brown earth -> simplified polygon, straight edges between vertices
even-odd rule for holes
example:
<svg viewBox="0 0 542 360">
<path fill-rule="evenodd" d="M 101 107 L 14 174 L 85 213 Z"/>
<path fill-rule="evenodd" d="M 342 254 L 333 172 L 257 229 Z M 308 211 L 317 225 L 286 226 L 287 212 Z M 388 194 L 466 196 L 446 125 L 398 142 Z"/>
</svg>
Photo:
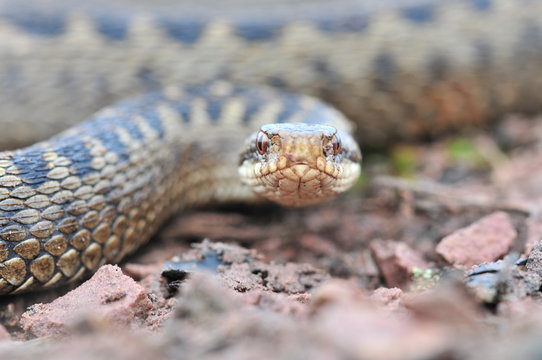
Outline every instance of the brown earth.
<svg viewBox="0 0 542 360">
<path fill-rule="evenodd" d="M 532 359 L 542 352 L 542 304 L 540 300 L 542 276 L 542 119 L 527 119 L 512 115 L 493 131 L 459 135 L 428 144 L 399 144 L 387 154 L 370 154 L 364 159 L 365 174 L 354 190 L 331 203 L 308 209 L 288 210 L 269 205 L 252 206 L 242 205 L 187 211 L 177 216 L 152 242 L 120 266 L 104 266 L 92 279 L 75 288 L 1 299 L 0 354 L 5 359 L 185 359 L 280 359 L 303 358 L 324 359 L 347 358 L 380 359 Z"/>
</svg>

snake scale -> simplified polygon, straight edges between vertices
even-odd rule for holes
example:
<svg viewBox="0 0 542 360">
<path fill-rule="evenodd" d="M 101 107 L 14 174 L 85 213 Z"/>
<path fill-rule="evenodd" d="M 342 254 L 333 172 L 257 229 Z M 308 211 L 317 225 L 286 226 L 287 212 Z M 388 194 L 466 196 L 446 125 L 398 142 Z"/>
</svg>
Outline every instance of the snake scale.
<svg viewBox="0 0 542 360">
<path fill-rule="evenodd" d="M 379 146 L 399 138 L 438 134 L 448 129 L 482 124 L 508 111 L 534 111 L 541 106 L 542 78 L 537 75 L 542 61 L 542 1 L 532 0 L 371 0 L 272 0 L 192 1 L 155 0 L 148 4 L 140 0 L 97 1 L 53 0 L 0 0 L 0 144 L 5 151 L 0 154 L 0 295 L 53 287 L 86 277 L 104 262 L 117 262 L 145 242 L 174 211 L 184 207 L 212 202 L 253 199 L 253 192 L 240 183 L 236 168 L 242 143 L 264 123 L 313 123 L 330 157 L 346 150 L 355 162 L 360 156 L 345 138 L 342 151 L 337 136 L 324 125 L 329 123 L 346 134 L 353 130 L 356 138 L 368 146 Z M 251 143 L 261 155 L 274 145 L 276 132 Z M 259 168 L 259 172 L 282 166 L 281 159 Z M 338 174 L 329 164 L 318 164 L 330 174 Z M 316 97 L 336 106 L 346 117 L 320 101 Z"/>
</svg>

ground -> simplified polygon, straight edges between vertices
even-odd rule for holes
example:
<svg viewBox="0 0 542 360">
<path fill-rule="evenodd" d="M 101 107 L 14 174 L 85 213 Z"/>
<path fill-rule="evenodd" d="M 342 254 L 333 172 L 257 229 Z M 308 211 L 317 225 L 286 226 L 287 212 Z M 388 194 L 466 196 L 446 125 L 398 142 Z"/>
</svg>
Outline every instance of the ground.
<svg viewBox="0 0 542 360">
<path fill-rule="evenodd" d="M 330 203 L 307 209 L 288 210 L 264 204 L 256 207 L 243 205 L 185 211 L 172 220 L 154 240 L 119 267 L 107 265 L 83 285 L 42 293 L 1 299 L 0 353 L 7 358 L 27 359 L 176 358 L 220 359 L 364 358 L 371 359 L 482 359 L 536 358 L 542 351 L 539 339 L 542 334 L 542 243 L 542 119 L 510 116 L 494 129 L 454 135 L 434 142 L 396 144 L 389 152 L 367 154 L 364 160 L 364 175 L 352 191 Z"/>
</svg>

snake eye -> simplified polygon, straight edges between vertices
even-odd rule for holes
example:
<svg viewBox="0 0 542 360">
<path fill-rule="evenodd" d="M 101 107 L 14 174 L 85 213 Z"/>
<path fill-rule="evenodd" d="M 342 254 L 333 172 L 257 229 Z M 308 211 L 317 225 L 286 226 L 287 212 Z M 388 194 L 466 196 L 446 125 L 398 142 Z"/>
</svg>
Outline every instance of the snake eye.
<svg viewBox="0 0 542 360">
<path fill-rule="evenodd" d="M 334 135 L 330 140 L 328 144 L 329 144 L 326 153 L 327 156 L 340 154 L 342 147 L 341 141 L 338 135 Z"/>
<path fill-rule="evenodd" d="M 266 153 L 268 148 L 269 143 L 269 139 L 267 135 L 264 132 L 260 131 L 257 136 L 256 139 L 256 148 L 258 152 L 258 153 L 262 155 Z"/>
</svg>

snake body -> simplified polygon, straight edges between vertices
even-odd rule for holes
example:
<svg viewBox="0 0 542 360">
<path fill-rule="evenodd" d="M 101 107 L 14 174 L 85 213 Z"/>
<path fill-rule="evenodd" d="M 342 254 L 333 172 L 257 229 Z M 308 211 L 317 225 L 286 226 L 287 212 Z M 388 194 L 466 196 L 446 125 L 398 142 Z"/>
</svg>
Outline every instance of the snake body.
<svg viewBox="0 0 542 360">
<path fill-rule="evenodd" d="M 379 145 L 397 138 L 433 134 L 455 127 L 479 124 L 508 111 L 534 111 L 542 98 L 542 78 L 536 76 L 542 63 L 542 1 L 530 0 L 382 0 L 377 3 L 351 0 L 325 1 L 184 1 L 160 0 L 148 5 L 139 1 L 92 1 L 2 0 L 0 6 L 0 107 L 2 111 L 0 144 L 7 149 L 42 141 L 23 149 L 0 153 L 0 294 L 16 293 L 55 286 L 84 277 L 106 262 L 117 262 L 147 240 L 162 222 L 179 208 L 208 202 L 250 199 L 254 195 L 240 183 L 234 166 L 239 161 L 236 149 L 246 136 L 268 122 L 307 122 L 331 124 L 346 132 L 351 131 L 343 116 L 312 98 L 317 96 L 338 107 L 356 124 L 356 137 L 366 144 Z M 103 109 L 83 123 L 51 137 L 102 108 L 133 95 L 159 90 Z M 265 84 L 313 96 L 308 97 L 243 86 Z"/>
</svg>

